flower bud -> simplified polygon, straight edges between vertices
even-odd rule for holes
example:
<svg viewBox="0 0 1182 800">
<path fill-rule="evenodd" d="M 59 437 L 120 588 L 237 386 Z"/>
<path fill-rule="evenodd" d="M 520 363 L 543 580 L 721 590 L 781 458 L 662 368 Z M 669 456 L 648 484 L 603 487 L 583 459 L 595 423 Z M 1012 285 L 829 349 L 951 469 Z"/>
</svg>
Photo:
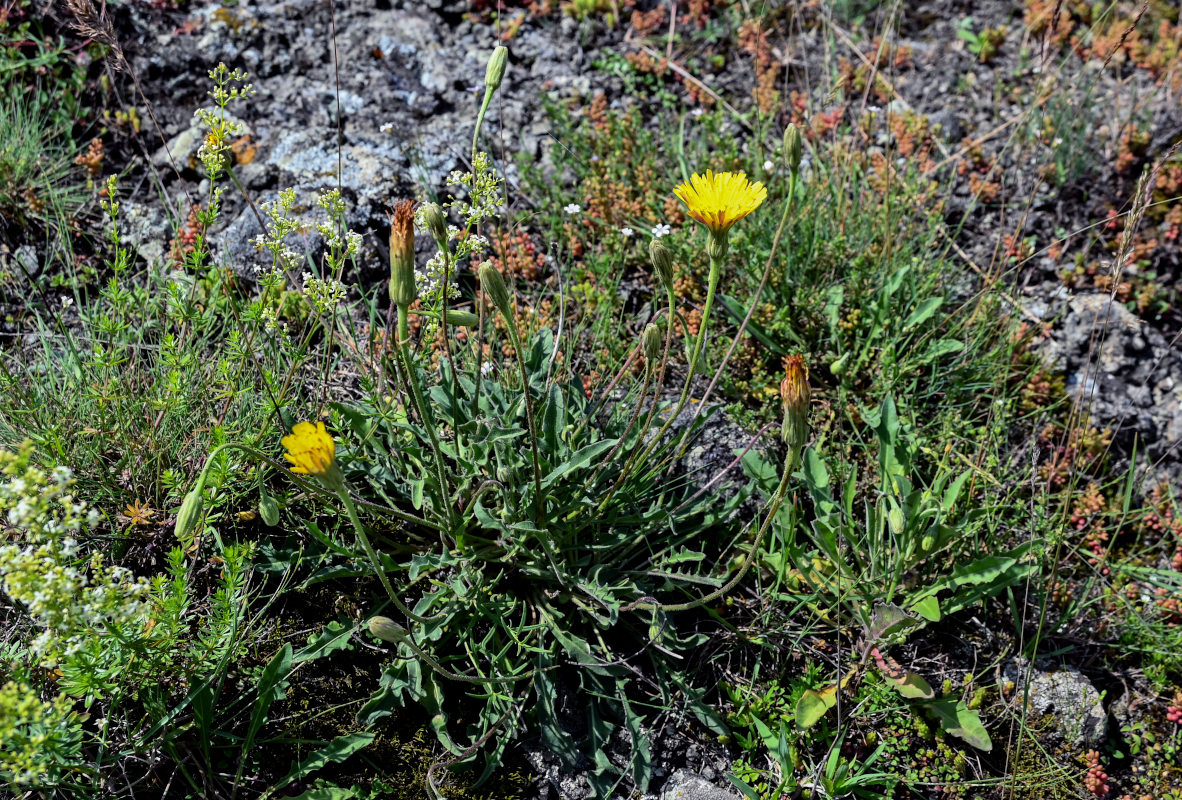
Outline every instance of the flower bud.
<svg viewBox="0 0 1182 800">
<path fill-rule="evenodd" d="M 416 299 L 414 230 L 413 219 L 414 201 L 404 200 L 396 203 L 391 223 L 390 246 L 391 275 L 390 280 L 390 296 L 395 305 L 402 307 L 409 306 Z"/>
<path fill-rule="evenodd" d="M 513 318 L 509 295 L 502 276 L 490 262 L 486 261 L 480 264 L 478 272 L 482 288 L 487 293 L 494 304 L 505 318 L 509 321 Z"/>
<path fill-rule="evenodd" d="M 446 314 L 446 321 L 449 325 L 472 328 L 478 325 L 479 321 L 479 317 L 474 313 L 457 309 L 449 309 Z"/>
<path fill-rule="evenodd" d="M 432 202 L 423 205 L 421 211 L 423 220 L 437 245 L 442 250 L 447 248 L 448 234 L 446 217 L 442 209 L 438 204 Z"/>
<path fill-rule="evenodd" d="M 368 628 L 371 634 L 380 639 L 389 643 L 397 644 L 409 640 L 409 635 L 406 629 L 389 618 L 381 616 L 375 616 L 368 621 Z"/>
<path fill-rule="evenodd" d="M 707 252 L 712 261 L 722 261 L 726 259 L 729 249 L 729 241 L 727 232 L 724 231 L 716 233 L 712 232 L 708 241 Z"/>
<path fill-rule="evenodd" d="M 488 92 L 495 92 L 501 85 L 506 69 L 508 48 L 502 45 L 496 47 L 490 57 L 486 68 L 485 85 Z"/>
<path fill-rule="evenodd" d="M 260 515 L 267 526 L 274 527 L 279 523 L 280 514 L 278 505 L 274 498 L 263 490 L 260 494 L 259 509 Z"/>
<path fill-rule="evenodd" d="M 654 274 L 659 285 L 667 291 L 671 290 L 673 283 L 673 256 L 671 250 L 658 238 L 652 238 L 649 245 L 649 252 Z"/>
<path fill-rule="evenodd" d="M 784 414 L 781 434 L 784 442 L 794 449 L 802 448 L 807 441 L 809 432 L 808 417 L 811 393 L 808 381 L 808 374 L 802 356 L 794 355 L 786 358 L 784 363 L 785 375 L 781 383 L 780 390 Z"/>
<path fill-rule="evenodd" d="M 798 172 L 802 157 L 802 138 L 799 129 L 790 122 L 785 131 L 783 139 L 783 149 L 785 161 L 794 174 Z"/>
<path fill-rule="evenodd" d="M 202 517 L 204 509 L 204 480 L 199 480 L 198 484 L 186 495 L 177 515 L 174 531 L 176 538 L 183 543 L 187 543 L 192 537 L 196 528 Z"/>
<path fill-rule="evenodd" d="M 650 323 L 645 328 L 642 335 L 642 341 L 644 353 L 646 358 L 650 364 L 654 364 L 661 360 L 663 342 L 660 330 L 657 325 Z"/>
</svg>

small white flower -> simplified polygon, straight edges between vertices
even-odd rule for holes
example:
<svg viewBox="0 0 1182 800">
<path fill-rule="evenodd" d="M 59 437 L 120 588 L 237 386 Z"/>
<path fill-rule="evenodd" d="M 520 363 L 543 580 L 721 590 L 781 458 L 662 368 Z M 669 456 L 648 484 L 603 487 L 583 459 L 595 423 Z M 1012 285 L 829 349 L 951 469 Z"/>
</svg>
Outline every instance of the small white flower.
<svg viewBox="0 0 1182 800">
<path fill-rule="evenodd" d="M 61 304 L 64 308 L 68 308 L 74 304 L 73 298 L 69 297 L 61 297 Z"/>
<path fill-rule="evenodd" d="M 481 366 L 481 372 L 482 376 L 487 376 L 493 372 L 494 364 L 490 361 L 486 361 Z"/>
<path fill-rule="evenodd" d="M 876 115 L 881 112 L 882 109 L 880 107 L 873 105 L 869 105 L 865 108 L 867 112 L 872 115 Z"/>
<path fill-rule="evenodd" d="M 670 234 L 671 232 L 671 226 L 667 224 L 658 224 L 651 229 L 651 233 L 654 238 L 660 238 Z"/>
<path fill-rule="evenodd" d="M 772 172 L 775 166 L 773 160 L 767 159 L 763 164 L 763 170 L 766 172 Z"/>
<path fill-rule="evenodd" d="M 626 238 L 630 238 L 634 235 L 634 231 L 629 227 L 625 227 L 620 230 L 621 235 Z"/>
<path fill-rule="evenodd" d="M 390 121 L 381 125 L 379 129 L 381 133 L 392 133 L 393 129 L 393 125 Z"/>
<path fill-rule="evenodd" d="M 701 107 L 696 107 L 690 112 L 696 118 L 701 116 L 705 113 L 705 109 Z"/>
<path fill-rule="evenodd" d="M 565 213 L 569 215 L 575 215 L 581 213 L 582 209 L 578 204 L 571 203 L 564 207 Z"/>
</svg>

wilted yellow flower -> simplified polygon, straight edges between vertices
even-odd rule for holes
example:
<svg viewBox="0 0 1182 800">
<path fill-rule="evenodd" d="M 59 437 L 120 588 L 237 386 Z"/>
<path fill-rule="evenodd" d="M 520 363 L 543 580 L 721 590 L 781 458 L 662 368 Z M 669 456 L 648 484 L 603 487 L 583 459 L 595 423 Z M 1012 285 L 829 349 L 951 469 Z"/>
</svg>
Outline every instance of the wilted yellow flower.
<svg viewBox="0 0 1182 800">
<path fill-rule="evenodd" d="M 750 182 L 744 173 L 725 172 L 716 174 L 708 169 L 705 175 L 693 174 L 690 181 L 679 185 L 673 193 L 685 203 L 690 216 L 708 227 L 713 236 L 724 236 L 732 225 L 758 208 L 765 201 L 767 194 L 766 188 L 759 182 Z"/>
<path fill-rule="evenodd" d="M 300 422 L 293 427 L 291 435 L 284 437 L 281 441 L 287 452 L 283 456 L 292 463 L 292 472 L 323 477 L 331 471 L 335 464 L 335 444 L 333 438 L 327 431 L 323 422 Z"/>
<path fill-rule="evenodd" d="M 785 375 L 781 383 L 780 390 L 784 413 L 782 428 L 782 438 L 789 446 L 797 448 L 803 447 L 808 437 L 808 415 L 811 398 L 811 392 L 808 381 L 808 372 L 801 355 L 793 355 L 784 359 Z"/>
</svg>

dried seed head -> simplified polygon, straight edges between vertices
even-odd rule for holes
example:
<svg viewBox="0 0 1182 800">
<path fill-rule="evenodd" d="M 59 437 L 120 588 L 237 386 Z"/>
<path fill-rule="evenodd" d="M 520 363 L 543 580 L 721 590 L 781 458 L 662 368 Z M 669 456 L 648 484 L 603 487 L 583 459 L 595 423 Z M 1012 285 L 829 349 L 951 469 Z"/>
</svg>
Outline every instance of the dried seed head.
<svg viewBox="0 0 1182 800">
<path fill-rule="evenodd" d="M 397 306 L 408 306 L 414 302 L 416 295 L 415 276 L 414 215 L 414 202 L 409 200 L 403 200 L 396 203 L 391 220 L 390 247 L 391 274 L 390 279 L 390 297 Z"/>
</svg>

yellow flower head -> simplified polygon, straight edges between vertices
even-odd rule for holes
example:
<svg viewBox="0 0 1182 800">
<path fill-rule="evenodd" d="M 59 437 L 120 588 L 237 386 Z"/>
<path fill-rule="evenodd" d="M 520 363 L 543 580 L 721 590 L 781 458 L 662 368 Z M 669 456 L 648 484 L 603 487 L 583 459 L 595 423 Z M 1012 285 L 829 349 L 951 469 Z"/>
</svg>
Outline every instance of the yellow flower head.
<svg viewBox="0 0 1182 800">
<path fill-rule="evenodd" d="M 323 422 L 300 422 L 293 427 L 291 435 L 284 437 L 281 441 L 288 452 L 283 455 L 292 463 L 292 472 L 322 477 L 330 472 L 335 462 L 335 442 L 327 431 Z"/>
<path fill-rule="evenodd" d="M 766 188 L 759 182 L 750 182 L 744 173 L 725 172 L 716 174 L 708 169 L 705 175 L 693 174 L 690 181 L 679 185 L 673 193 L 686 204 L 690 216 L 708 227 L 712 235 L 719 236 L 725 235 L 733 224 L 758 208 L 766 198 Z"/>
</svg>

